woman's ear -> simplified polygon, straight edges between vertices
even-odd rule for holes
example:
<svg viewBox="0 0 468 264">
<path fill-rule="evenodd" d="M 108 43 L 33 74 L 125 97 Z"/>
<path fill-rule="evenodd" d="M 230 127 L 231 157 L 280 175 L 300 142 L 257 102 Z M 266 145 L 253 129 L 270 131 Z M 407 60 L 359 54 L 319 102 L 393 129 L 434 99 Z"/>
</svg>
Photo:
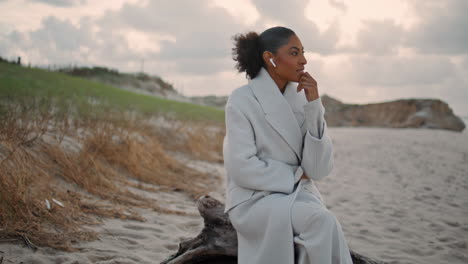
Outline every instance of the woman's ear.
<svg viewBox="0 0 468 264">
<path fill-rule="evenodd" d="M 268 51 L 265 51 L 262 56 L 264 61 L 265 65 L 271 65 L 272 67 L 276 67 L 276 65 L 274 61 L 274 60 L 273 56 L 274 57 L 272 53 Z"/>
</svg>

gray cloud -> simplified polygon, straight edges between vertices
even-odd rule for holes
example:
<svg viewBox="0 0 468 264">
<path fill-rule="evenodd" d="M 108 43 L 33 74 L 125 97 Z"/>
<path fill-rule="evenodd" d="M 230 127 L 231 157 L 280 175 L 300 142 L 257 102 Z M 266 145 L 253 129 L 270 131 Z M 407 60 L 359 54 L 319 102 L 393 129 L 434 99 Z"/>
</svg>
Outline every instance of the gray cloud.
<svg viewBox="0 0 468 264">
<path fill-rule="evenodd" d="M 464 0 L 429 1 L 419 0 L 410 1 L 415 12 L 422 21 L 406 33 L 405 44 L 414 48 L 423 53 L 450 54 L 459 54 L 468 53 L 468 16 L 465 14 L 468 9 L 468 1 Z"/>
<path fill-rule="evenodd" d="M 468 83 L 459 78 L 455 78 L 446 83 L 446 85 L 439 95 L 440 98 L 446 98 L 446 101 L 449 102 L 449 106 L 454 110 L 455 114 L 458 115 L 468 116 L 468 111 L 466 108 L 466 104 L 468 97 Z M 464 74 L 468 73 L 466 70 Z"/>
<path fill-rule="evenodd" d="M 152 1 L 143 6 L 136 4 L 127 4 L 117 11 L 108 11 L 100 18 L 83 18 L 77 26 L 66 20 L 61 20 L 51 17 L 44 19 L 39 29 L 28 32 L 18 32 L 2 37 L 10 39 L 8 47 L 4 49 L 9 53 L 15 53 L 13 46 L 16 38 L 20 36 L 24 39 L 19 47 L 29 54 L 42 54 L 36 57 L 48 58 L 40 62 L 66 64 L 74 62 L 107 65 L 126 69 L 131 65 L 139 64 L 144 58 L 148 65 L 161 64 L 175 65 L 170 68 L 185 74 L 192 74 L 196 75 L 213 74 L 234 68 L 234 62 L 230 59 L 232 42 L 231 37 L 236 33 L 241 32 L 244 28 L 231 17 L 225 9 L 212 6 L 206 1 L 185 1 L 182 9 L 180 2 L 158 1 Z M 122 35 L 129 31 L 136 31 L 158 40 L 160 36 L 171 36 L 175 41 L 160 40 L 154 44 L 161 48 L 160 52 L 134 50 Z"/>
<path fill-rule="evenodd" d="M 412 27 L 406 30 L 401 26 L 397 25 L 394 20 L 387 19 L 383 20 L 369 20 L 363 21 L 363 27 L 357 32 L 357 45 L 340 47 L 336 51 L 342 53 L 362 53 L 378 55 L 385 55 L 395 53 L 399 47 L 411 48 L 422 54 L 442 54 L 451 55 L 464 54 L 468 53 L 468 17 L 465 13 L 468 8 L 468 1 L 462 0 L 432 1 L 414 0 L 409 2 L 417 17 L 418 23 Z"/>
<path fill-rule="evenodd" d="M 68 65 L 74 63 L 89 65 L 90 64 L 112 65 L 114 67 L 123 67 L 131 59 L 135 59 L 136 56 L 128 46 L 126 40 L 121 36 L 112 33 L 112 31 L 101 29 L 95 32 L 91 29 L 93 26 L 93 22 L 90 18 L 85 18 L 80 21 L 79 26 L 75 26 L 70 22 L 66 20 L 61 20 L 54 17 L 47 17 L 42 22 L 41 27 L 36 30 L 25 32 L 14 31 L 6 35 L 0 36 L 0 42 L 6 43 L 4 51 L 8 54 L 24 54 L 28 57 L 30 62 L 35 65 L 51 64 Z"/>
<path fill-rule="evenodd" d="M 339 38 L 340 30 L 338 23 L 332 23 L 330 27 L 324 32 L 321 33 L 316 24 L 305 16 L 304 11 L 309 1 L 305 0 L 279 1 L 272 5 L 270 0 L 253 0 L 253 3 L 264 20 L 259 23 L 264 23 L 265 21 L 275 21 L 295 31 L 300 38 L 307 51 L 323 54 L 332 54 Z"/>
<path fill-rule="evenodd" d="M 337 0 L 328 0 L 329 4 L 335 8 L 340 10 L 344 13 L 346 12 L 348 7 L 342 2 L 341 2 Z"/>
<path fill-rule="evenodd" d="M 415 85 L 428 85 L 443 82 L 455 74 L 455 67 L 449 59 L 445 57 L 427 57 L 423 56 L 411 57 L 377 56 L 367 56 L 355 55 L 350 58 L 353 68 L 353 74 L 359 84 L 367 86 L 392 86 Z"/>
<path fill-rule="evenodd" d="M 309 1 L 307 0 L 299 0 L 281 1 L 277 1 L 274 5 L 268 0 L 253 0 L 253 4 L 254 4 L 261 15 L 272 19 L 286 22 L 287 21 L 295 26 L 305 20 L 304 10 L 307 5 Z"/>
<path fill-rule="evenodd" d="M 467 70 L 468 70 L 468 54 L 466 54 L 463 59 L 462 63 L 462 67 Z"/>
<path fill-rule="evenodd" d="M 405 33 L 402 27 L 395 24 L 394 20 L 386 19 L 381 21 L 373 20 L 369 20 L 363 21 L 363 28 L 358 31 L 357 36 L 356 45 L 352 46 L 347 46 L 336 49 L 340 52 L 362 53 L 375 55 L 378 56 L 392 54 L 396 53 L 398 48 L 401 44 Z"/>
<path fill-rule="evenodd" d="M 222 58 L 208 58 L 200 60 L 188 59 L 178 59 L 175 65 L 176 71 L 182 74 L 193 75 L 207 75 L 214 74 L 223 70 L 233 68 L 233 63 L 230 62 L 229 58 L 225 58 L 221 57 Z"/>
<path fill-rule="evenodd" d="M 54 17 L 49 17 L 44 19 L 42 23 L 42 27 L 39 29 L 30 33 L 30 37 L 34 42 L 38 46 L 45 49 L 54 47 L 58 51 L 63 51 L 67 52 L 79 49 L 80 45 L 87 44 L 90 38 L 89 33 L 86 28 L 78 28 L 67 21 L 61 21 Z"/>
<path fill-rule="evenodd" d="M 244 30 L 243 26 L 234 20 L 224 8 L 212 6 L 206 1 L 183 1 L 183 9 L 180 2 L 160 1 L 153 1 L 144 6 L 132 5 L 128 4 L 118 11 L 109 12 L 100 20 L 100 24 L 107 28 L 121 27 L 141 31 L 151 35 L 168 35 L 174 38 L 176 42 L 170 41 L 159 41 L 161 51 L 149 59 L 181 63 L 177 67 L 184 71 L 192 69 L 194 74 L 214 73 L 225 70 L 232 69 L 234 64 L 220 63 L 220 60 L 229 60 L 232 46 L 231 37 L 235 34 Z"/>
<path fill-rule="evenodd" d="M 86 3 L 85 2 L 85 0 L 30 0 L 28 1 L 35 2 L 40 2 L 51 5 L 56 6 L 65 7 L 69 7 L 78 5 Z"/>
<path fill-rule="evenodd" d="M 456 67 L 447 57 L 438 55 L 432 56 L 416 55 L 407 57 L 381 56 L 352 55 L 339 66 L 339 70 L 329 67 L 317 73 L 319 77 L 319 89 L 346 102 L 362 103 L 379 102 L 403 98 L 437 98 L 446 101 L 458 115 L 468 115 L 468 109 L 466 105 L 468 94 L 468 70 L 461 67 Z"/>
</svg>

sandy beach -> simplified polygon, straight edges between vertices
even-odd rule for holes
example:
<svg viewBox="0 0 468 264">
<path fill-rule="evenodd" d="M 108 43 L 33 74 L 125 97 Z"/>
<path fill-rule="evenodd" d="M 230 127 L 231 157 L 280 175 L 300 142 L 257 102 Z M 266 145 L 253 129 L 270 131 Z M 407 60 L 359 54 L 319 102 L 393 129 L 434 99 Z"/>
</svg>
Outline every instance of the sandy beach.
<svg viewBox="0 0 468 264">
<path fill-rule="evenodd" d="M 330 135 L 334 143 L 335 167 L 332 174 L 316 183 L 327 205 L 340 221 L 350 246 L 353 250 L 364 255 L 390 263 L 468 263 L 468 134 L 439 130 L 420 129 L 330 128 Z M 135 209 L 147 220 L 143 222 L 107 218 L 102 225 L 91 227 L 100 234 L 98 240 L 77 245 L 78 252 L 62 252 L 47 248 L 40 248 L 35 252 L 18 243 L 0 243 L 0 255 L 5 263 L 34 263 L 38 264 L 55 263 L 158 263 L 176 251 L 180 241 L 196 235 L 202 227 L 202 219 L 198 215 L 194 201 L 182 192 L 151 192 L 138 189 L 130 190 L 164 202 L 171 208 L 187 213 L 183 215 L 166 214 L 147 209 Z M 218 182 L 220 187 L 209 194 L 223 201 L 224 194 L 224 172 L 222 164 L 193 160 L 181 155 L 176 157 L 194 169 L 213 175 L 213 180 Z"/>
</svg>

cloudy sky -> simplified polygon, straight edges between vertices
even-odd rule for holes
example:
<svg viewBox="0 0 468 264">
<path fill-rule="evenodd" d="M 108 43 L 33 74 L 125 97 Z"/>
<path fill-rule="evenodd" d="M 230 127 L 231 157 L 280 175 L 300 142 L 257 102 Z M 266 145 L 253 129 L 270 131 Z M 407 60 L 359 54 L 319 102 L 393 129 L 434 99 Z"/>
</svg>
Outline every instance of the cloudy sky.
<svg viewBox="0 0 468 264">
<path fill-rule="evenodd" d="M 158 75 L 174 84 L 177 89 L 186 95 L 225 95 L 246 82 L 245 75 L 236 73 L 231 55 L 233 35 L 250 31 L 260 32 L 271 26 L 282 25 L 292 28 L 303 42 L 308 60 L 306 68 L 318 82 L 320 91 L 345 102 L 358 103 L 367 103 L 404 98 L 438 98 L 448 102 L 457 115 L 468 116 L 468 1 L 464 0 L 224 0 L 114 0 L 101 1 L 82 0 L 0 0 L 0 56 L 10 58 L 21 56 L 23 62 L 38 65 L 50 64 L 67 65 L 73 64 L 86 66 L 100 65 L 131 72 L 141 71 L 142 65 L 145 72 Z"/>
</svg>

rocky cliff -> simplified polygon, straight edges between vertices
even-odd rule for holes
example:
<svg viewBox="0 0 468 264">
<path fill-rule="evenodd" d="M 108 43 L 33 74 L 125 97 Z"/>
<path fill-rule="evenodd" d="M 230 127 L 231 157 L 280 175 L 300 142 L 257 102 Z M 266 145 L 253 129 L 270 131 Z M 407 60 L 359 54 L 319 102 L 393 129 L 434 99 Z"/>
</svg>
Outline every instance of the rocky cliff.
<svg viewBox="0 0 468 264">
<path fill-rule="evenodd" d="M 339 101 L 326 95 L 322 95 L 322 102 L 326 110 L 325 117 L 329 126 L 358 126 L 379 127 L 402 128 L 421 128 L 444 129 L 456 131 L 462 131 L 466 128 L 464 122 L 457 116 L 453 112 L 446 102 L 436 99 L 403 99 L 392 101 L 379 103 L 358 105 L 359 104 L 346 104 Z"/>
</svg>

